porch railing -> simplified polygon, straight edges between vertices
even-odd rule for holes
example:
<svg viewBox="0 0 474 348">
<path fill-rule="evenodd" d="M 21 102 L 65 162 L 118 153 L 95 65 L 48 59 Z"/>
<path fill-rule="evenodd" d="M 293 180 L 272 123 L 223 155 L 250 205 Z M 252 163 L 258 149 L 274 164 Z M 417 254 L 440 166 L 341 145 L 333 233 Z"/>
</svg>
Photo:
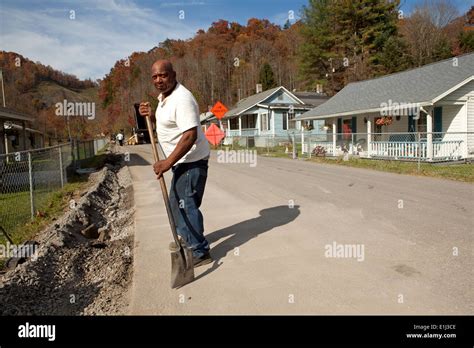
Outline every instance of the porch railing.
<svg viewBox="0 0 474 348">
<path fill-rule="evenodd" d="M 372 142 L 372 147 L 371 156 L 378 157 L 388 157 L 396 159 L 423 158 L 427 158 L 427 144 L 423 142 L 399 142 L 377 141 Z"/>
<path fill-rule="evenodd" d="M 226 129 L 226 137 L 231 137 L 238 136 L 240 135 L 240 131 L 237 129 L 238 130 L 234 130 Z"/>
<path fill-rule="evenodd" d="M 258 134 L 258 129 L 254 128 L 245 128 L 247 129 L 242 129 L 242 136 L 254 136 Z"/>
<path fill-rule="evenodd" d="M 256 128 L 247 128 L 241 130 L 241 134 L 240 135 L 240 130 L 232 130 L 226 129 L 226 135 L 227 137 L 242 136 L 254 136 L 258 135 L 258 129 Z"/>
<path fill-rule="evenodd" d="M 463 140 L 451 140 L 449 141 L 439 141 L 433 142 L 433 158 L 438 159 L 457 159 L 462 157 L 462 150 Z"/>
<path fill-rule="evenodd" d="M 474 141 L 468 141 L 474 137 L 474 133 L 470 132 L 450 132 L 424 133 L 420 132 L 404 133 L 355 133 L 345 134 L 328 132 L 324 137 L 312 135 L 304 135 L 302 150 L 303 154 L 310 154 L 316 146 L 320 146 L 326 149 L 326 155 L 339 156 L 346 154 L 370 158 L 378 158 L 402 160 L 439 161 L 463 159 L 474 153 Z"/>
</svg>

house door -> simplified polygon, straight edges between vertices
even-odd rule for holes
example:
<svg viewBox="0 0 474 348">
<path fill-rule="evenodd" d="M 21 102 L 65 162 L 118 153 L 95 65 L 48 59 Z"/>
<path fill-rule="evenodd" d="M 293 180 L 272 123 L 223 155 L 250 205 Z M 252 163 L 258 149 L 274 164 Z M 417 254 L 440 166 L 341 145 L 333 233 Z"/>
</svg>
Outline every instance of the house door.
<svg viewBox="0 0 474 348">
<path fill-rule="evenodd" d="M 381 117 L 377 117 L 375 118 L 374 119 L 374 135 L 373 137 L 374 141 L 382 141 L 382 125 L 378 125 L 377 122 L 380 118 Z"/>
</svg>

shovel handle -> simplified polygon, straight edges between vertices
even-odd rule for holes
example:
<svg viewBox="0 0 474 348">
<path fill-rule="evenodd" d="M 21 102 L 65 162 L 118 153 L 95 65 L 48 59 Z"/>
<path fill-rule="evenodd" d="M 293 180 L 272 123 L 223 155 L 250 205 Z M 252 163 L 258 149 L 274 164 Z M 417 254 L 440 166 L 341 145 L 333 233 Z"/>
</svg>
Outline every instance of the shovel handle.
<svg viewBox="0 0 474 348">
<path fill-rule="evenodd" d="M 175 242 L 180 251 L 181 247 L 176 230 L 176 227 L 172 211 L 170 205 L 168 194 L 163 174 L 159 179 L 160 184 L 167 213 L 172 234 Z M 153 129 L 150 117 L 145 117 L 150 138 L 152 149 L 153 154 L 155 162 L 160 161 L 158 151 L 155 140 Z"/>
</svg>

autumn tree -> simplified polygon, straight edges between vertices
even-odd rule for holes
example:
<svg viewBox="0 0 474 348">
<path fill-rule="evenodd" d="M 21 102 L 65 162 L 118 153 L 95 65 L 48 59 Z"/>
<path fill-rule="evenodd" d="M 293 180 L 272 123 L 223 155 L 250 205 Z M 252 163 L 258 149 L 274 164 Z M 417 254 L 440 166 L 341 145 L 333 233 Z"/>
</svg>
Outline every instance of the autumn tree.
<svg viewBox="0 0 474 348">
<path fill-rule="evenodd" d="M 408 45 L 409 54 L 414 66 L 419 66 L 447 58 L 451 57 L 451 46 L 447 36 L 443 29 L 453 21 L 457 15 L 457 10 L 449 1 L 443 0 L 432 0 L 430 1 L 425 1 L 422 6 L 416 7 L 414 12 L 407 18 L 404 24 L 401 28 L 401 32 Z"/>
</svg>

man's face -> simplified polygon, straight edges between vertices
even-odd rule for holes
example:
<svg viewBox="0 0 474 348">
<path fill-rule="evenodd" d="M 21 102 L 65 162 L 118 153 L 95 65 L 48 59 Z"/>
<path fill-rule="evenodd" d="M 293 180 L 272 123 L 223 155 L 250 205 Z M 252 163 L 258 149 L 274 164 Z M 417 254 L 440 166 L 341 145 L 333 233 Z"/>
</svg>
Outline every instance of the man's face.
<svg viewBox="0 0 474 348">
<path fill-rule="evenodd" d="M 152 77 L 154 85 L 158 92 L 166 94 L 166 93 L 171 91 L 175 84 L 175 79 L 176 75 L 174 71 L 168 71 L 164 65 L 159 64 L 152 66 Z"/>
</svg>

